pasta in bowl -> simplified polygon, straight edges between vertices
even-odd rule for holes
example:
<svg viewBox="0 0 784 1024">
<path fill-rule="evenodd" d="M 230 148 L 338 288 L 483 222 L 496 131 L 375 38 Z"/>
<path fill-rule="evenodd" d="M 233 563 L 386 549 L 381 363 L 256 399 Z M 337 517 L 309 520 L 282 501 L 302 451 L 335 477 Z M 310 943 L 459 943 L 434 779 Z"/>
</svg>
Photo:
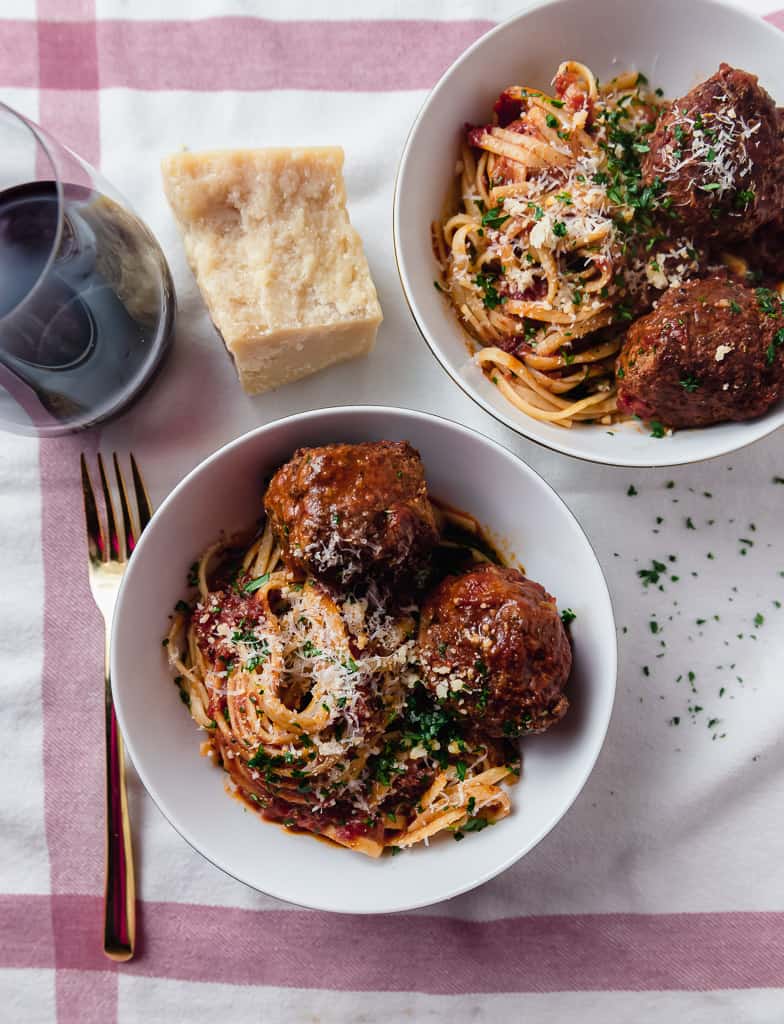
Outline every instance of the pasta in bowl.
<svg viewBox="0 0 784 1024">
<path fill-rule="evenodd" d="M 648 190 L 638 181 L 640 157 L 662 104 L 639 72 L 626 73 L 601 86 L 588 66 L 567 60 L 556 69 L 554 94 L 515 85 L 504 90 L 494 105 L 496 123 L 469 129 L 459 159 L 459 210 L 434 227 L 435 245 L 443 271 L 443 286 L 469 334 L 480 346 L 474 358 L 506 398 L 529 417 L 566 426 L 585 421 L 611 424 L 618 414 L 615 383 L 615 361 L 622 344 L 622 331 L 611 327 L 630 319 L 636 307 L 644 306 L 652 289 L 647 273 L 694 264 L 697 257 L 691 240 L 678 236 L 657 244 L 649 208 L 658 190 Z M 625 172 L 622 182 L 611 172 L 621 166 Z"/>
<path fill-rule="evenodd" d="M 564 693 L 572 663 L 570 642 L 553 597 L 517 569 L 505 566 L 472 516 L 440 506 L 428 495 L 420 455 L 406 443 L 382 441 L 299 449 L 275 474 L 265 494 L 266 517 L 249 544 L 237 538 L 211 545 L 192 569 L 192 601 L 178 601 L 165 644 L 181 697 L 196 724 L 208 734 L 202 750 L 227 772 L 230 789 L 268 820 L 322 837 L 372 857 L 409 848 L 447 831 L 459 840 L 508 816 L 512 802 L 501 782 L 512 783 L 521 775 L 519 735 L 546 731 L 563 717 L 569 705 Z"/>
<path fill-rule="evenodd" d="M 537 442 L 578 457 L 620 465 L 669 465 L 709 458 L 760 438 L 784 422 L 784 275 L 781 211 L 784 200 L 784 132 L 777 102 L 784 94 L 780 32 L 715 0 L 696 0 L 685 9 L 672 0 L 654 8 L 635 0 L 619 19 L 609 0 L 587 11 L 573 0 L 534 6 L 482 38 L 450 67 L 425 104 L 405 145 L 395 192 L 394 233 L 400 279 L 415 320 L 434 354 L 462 389 L 503 422 Z"/>
<path fill-rule="evenodd" d="M 481 435 L 427 414 L 380 409 L 347 408 L 302 414 L 263 427 L 227 446 L 194 470 L 163 503 L 138 545 L 120 594 L 114 630 L 112 678 L 120 724 L 141 779 L 168 818 L 193 846 L 224 870 L 263 891 L 307 906 L 350 912 L 384 912 L 432 903 L 473 887 L 507 867 L 552 828 L 580 790 L 601 747 L 613 701 L 616 657 L 612 611 L 600 568 L 578 524 L 550 488 L 518 459 Z M 335 452 L 380 451 L 393 496 L 364 470 L 365 490 L 334 488 L 344 471 L 333 462 Z M 479 648 L 503 608 L 511 608 L 517 632 L 509 643 Z M 317 502 L 307 472 L 326 452 L 333 456 Z M 558 610 L 577 614 L 567 637 Z M 365 515 L 380 500 L 385 516 Z M 372 563 L 372 579 L 356 570 Z"/>
</svg>

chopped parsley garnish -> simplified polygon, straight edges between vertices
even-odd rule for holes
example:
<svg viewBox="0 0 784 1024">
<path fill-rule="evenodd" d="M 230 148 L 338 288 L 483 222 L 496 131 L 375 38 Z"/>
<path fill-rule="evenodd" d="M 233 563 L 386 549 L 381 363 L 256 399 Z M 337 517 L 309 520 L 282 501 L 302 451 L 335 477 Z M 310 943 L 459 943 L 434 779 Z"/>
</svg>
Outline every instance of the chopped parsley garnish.
<svg viewBox="0 0 784 1024">
<path fill-rule="evenodd" d="M 254 672 L 269 659 L 269 649 L 265 640 L 262 644 L 263 648 L 261 653 L 252 655 L 246 662 L 244 667 L 247 672 Z"/>
<path fill-rule="evenodd" d="M 682 388 L 687 392 L 692 393 L 697 390 L 700 384 L 699 380 L 692 375 L 688 375 L 679 381 Z"/>
<path fill-rule="evenodd" d="M 241 620 L 238 628 L 234 630 L 231 636 L 232 643 L 242 643 L 254 647 L 267 647 L 267 640 L 260 639 L 253 629 L 244 625 L 244 620 Z"/>
<path fill-rule="evenodd" d="M 498 206 L 486 211 L 482 216 L 481 222 L 483 226 L 498 229 L 507 220 L 511 218 L 504 211 L 503 207 L 500 203 Z"/>
<path fill-rule="evenodd" d="M 655 420 L 650 422 L 651 430 L 651 436 L 655 438 L 665 438 L 666 430 L 663 424 Z"/>
<path fill-rule="evenodd" d="M 190 614 L 191 608 L 189 604 L 182 600 L 179 600 L 175 606 L 175 611 L 185 615 Z"/>
<path fill-rule="evenodd" d="M 386 743 L 382 753 L 378 757 L 372 769 L 373 777 L 385 785 L 390 785 L 392 774 L 397 774 L 405 772 L 405 767 L 397 760 L 394 747 L 391 743 Z"/>
<path fill-rule="evenodd" d="M 268 582 L 270 577 L 270 573 L 266 573 L 261 576 L 254 578 L 244 585 L 242 589 L 244 593 L 252 593 L 258 590 Z"/>
<path fill-rule="evenodd" d="M 464 781 L 466 777 L 467 767 L 466 763 L 461 760 L 456 763 L 455 768 L 456 774 L 459 781 Z"/>
<path fill-rule="evenodd" d="M 485 272 L 478 274 L 474 280 L 477 285 L 483 292 L 483 303 L 486 308 L 490 309 L 494 309 L 505 301 L 506 297 L 499 294 L 496 285 L 498 275 L 492 275 L 488 273 L 486 268 Z"/>
<path fill-rule="evenodd" d="M 566 608 L 561 611 L 560 616 L 563 623 L 566 626 L 570 625 L 577 617 L 575 612 L 570 608 Z"/>
<path fill-rule="evenodd" d="M 766 350 L 766 360 L 768 365 L 772 365 L 775 359 L 777 349 L 784 345 L 784 328 L 777 330 Z"/>
<path fill-rule="evenodd" d="M 491 823 L 488 819 L 480 817 L 469 817 L 465 824 L 461 826 L 461 832 L 479 832 L 491 824 Z"/>
<path fill-rule="evenodd" d="M 638 570 L 637 575 L 642 581 L 645 588 L 651 584 L 658 584 L 661 573 L 666 573 L 666 568 L 665 564 L 653 559 L 651 563 L 651 568 Z"/>
<path fill-rule="evenodd" d="M 627 496 L 637 496 L 639 492 L 637 491 L 636 487 L 632 484 L 630 484 L 627 490 Z"/>
<path fill-rule="evenodd" d="M 430 694 L 421 683 L 417 683 L 409 695 L 401 715 L 402 735 L 402 742 L 404 749 L 410 749 L 415 746 L 423 746 L 442 767 L 446 767 L 448 762 L 448 745 L 455 740 L 459 745 L 462 741 L 462 735 L 458 725 L 448 711 L 436 703 Z"/>
<path fill-rule="evenodd" d="M 554 221 L 552 229 L 554 235 L 558 237 L 563 237 L 567 235 L 567 228 L 566 224 L 562 221 Z"/>
<path fill-rule="evenodd" d="M 731 300 L 729 306 L 730 310 L 735 314 L 739 314 L 741 311 L 741 305 L 734 300 Z"/>
<path fill-rule="evenodd" d="M 776 316 L 782 311 L 782 304 L 775 292 L 769 289 L 760 287 L 755 290 L 759 307 L 767 316 Z"/>
</svg>

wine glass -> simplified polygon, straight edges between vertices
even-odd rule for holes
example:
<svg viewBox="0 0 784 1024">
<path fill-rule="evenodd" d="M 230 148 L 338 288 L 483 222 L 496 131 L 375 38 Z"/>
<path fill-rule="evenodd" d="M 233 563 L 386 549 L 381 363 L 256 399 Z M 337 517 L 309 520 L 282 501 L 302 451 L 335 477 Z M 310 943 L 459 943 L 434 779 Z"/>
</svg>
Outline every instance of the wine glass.
<svg viewBox="0 0 784 1024">
<path fill-rule="evenodd" d="M 120 412 L 138 396 L 150 380 L 167 352 L 173 331 L 175 298 L 170 272 L 158 242 L 125 201 L 100 174 L 38 126 L 0 102 L 0 428 L 23 434 L 56 435 L 85 428 Z"/>
</svg>

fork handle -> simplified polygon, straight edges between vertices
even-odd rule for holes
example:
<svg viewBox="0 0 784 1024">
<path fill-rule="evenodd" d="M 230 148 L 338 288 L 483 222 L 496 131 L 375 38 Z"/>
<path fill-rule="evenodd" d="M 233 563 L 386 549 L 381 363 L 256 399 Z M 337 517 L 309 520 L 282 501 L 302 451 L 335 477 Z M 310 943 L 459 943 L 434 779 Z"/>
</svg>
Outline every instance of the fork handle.
<svg viewBox="0 0 784 1024">
<path fill-rule="evenodd" d="M 108 663 L 109 641 L 107 635 L 105 683 L 106 795 L 106 854 L 104 920 L 104 953 L 114 961 L 129 961 L 134 955 L 136 922 L 135 899 L 135 881 L 130 823 L 128 811 L 125 772 L 124 746 L 113 706 Z"/>
</svg>

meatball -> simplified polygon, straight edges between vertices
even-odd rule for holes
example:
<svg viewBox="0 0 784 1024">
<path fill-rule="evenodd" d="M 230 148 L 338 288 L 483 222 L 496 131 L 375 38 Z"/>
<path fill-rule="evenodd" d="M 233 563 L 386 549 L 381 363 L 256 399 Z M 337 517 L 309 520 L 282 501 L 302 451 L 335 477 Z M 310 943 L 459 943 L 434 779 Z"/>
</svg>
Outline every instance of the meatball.
<svg viewBox="0 0 784 1024">
<path fill-rule="evenodd" d="M 472 568 L 460 576 L 447 576 L 427 598 L 422 609 L 419 633 L 419 656 L 424 683 L 444 705 L 458 716 L 468 718 L 478 730 L 492 737 L 515 737 L 527 732 L 542 732 L 563 717 L 569 705 L 563 690 L 571 669 L 572 657 L 569 641 L 554 600 L 541 586 L 516 570 L 487 563 Z"/>
<path fill-rule="evenodd" d="M 716 275 L 700 280 L 694 280 L 665 292 L 654 311 L 631 325 L 616 363 L 619 409 L 673 427 L 703 426 L 724 421 L 749 419 L 763 414 L 781 395 L 784 382 L 784 306 L 776 292 L 763 288 L 753 289 L 735 280 Z"/>
<path fill-rule="evenodd" d="M 751 74 L 722 63 L 718 72 L 677 101 L 663 114 L 649 140 L 650 151 L 645 155 L 642 167 L 644 184 L 651 186 L 663 185 L 662 198 L 670 198 L 670 213 L 678 217 L 683 228 L 701 239 L 743 240 L 778 213 L 784 199 L 784 135 L 775 102 Z"/>
<path fill-rule="evenodd" d="M 388 584 L 405 584 L 426 577 L 430 553 L 439 537 L 419 455 L 407 442 L 383 441 L 357 444 L 337 444 L 300 450 L 274 474 L 265 498 L 265 507 L 287 566 L 295 572 L 315 577 L 325 583 L 344 588 L 369 579 Z"/>
</svg>

